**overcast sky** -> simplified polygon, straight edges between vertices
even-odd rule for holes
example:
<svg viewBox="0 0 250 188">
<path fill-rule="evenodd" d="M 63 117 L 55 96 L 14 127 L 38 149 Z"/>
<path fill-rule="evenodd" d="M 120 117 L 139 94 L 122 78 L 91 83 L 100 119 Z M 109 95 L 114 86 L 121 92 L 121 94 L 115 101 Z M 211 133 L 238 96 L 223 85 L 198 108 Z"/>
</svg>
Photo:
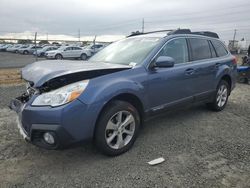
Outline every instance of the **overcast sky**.
<svg viewBox="0 0 250 188">
<path fill-rule="evenodd" d="M 86 36 L 91 36 L 96 35 L 105 40 L 114 40 L 124 35 L 129 35 L 132 31 L 141 30 L 143 17 L 145 21 L 145 31 L 161 29 L 190 28 L 195 31 L 200 30 L 209 30 L 218 32 L 221 38 L 226 41 L 233 38 L 234 29 L 237 29 L 236 39 L 245 38 L 250 41 L 250 1 L 248 0 L 161 0 L 24 0 L 0 0 L 0 36 L 19 36 L 30 37 L 30 33 L 38 32 L 39 37 L 45 38 L 48 32 L 49 38 L 70 36 L 74 37 L 78 37 L 78 31 L 80 28 L 82 40 Z"/>
</svg>

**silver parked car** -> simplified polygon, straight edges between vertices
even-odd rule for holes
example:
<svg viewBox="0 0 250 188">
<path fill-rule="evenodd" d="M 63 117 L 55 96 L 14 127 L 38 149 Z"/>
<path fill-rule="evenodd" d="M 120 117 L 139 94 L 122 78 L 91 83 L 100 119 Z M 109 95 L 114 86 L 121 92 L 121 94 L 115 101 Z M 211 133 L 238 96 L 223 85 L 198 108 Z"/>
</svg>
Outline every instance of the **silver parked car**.
<svg viewBox="0 0 250 188">
<path fill-rule="evenodd" d="M 52 59 L 56 59 L 73 58 L 82 58 L 82 57 L 84 53 L 83 49 L 81 47 L 71 46 L 63 46 L 57 49 L 58 50 L 49 51 L 45 53 L 46 58 Z"/>
<path fill-rule="evenodd" d="M 60 47 L 54 46 L 46 46 L 41 49 L 37 50 L 37 53 L 35 50 L 33 53 L 34 56 L 38 55 L 36 56 L 41 57 L 45 56 L 45 53 L 49 51 L 56 50 Z"/>
<path fill-rule="evenodd" d="M 22 48 L 18 50 L 19 53 L 27 55 L 28 54 L 34 54 L 32 53 L 36 50 L 42 49 L 42 47 L 33 45 L 30 45 L 30 46 L 26 48 Z"/>
<path fill-rule="evenodd" d="M 25 46 L 26 45 L 19 44 L 17 44 L 13 46 L 6 49 L 8 50 L 5 51 L 10 52 L 17 53 L 18 52 L 18 48 L 19 49 Z"/>
<path fill-rule="evenodd" d="M 12 44 L 4 44 L 6 45 L 2 45 L 0 48 L 0 51 L 6 51 L 8 47 L 9 48 L 13 46 Z"/>
</svg>

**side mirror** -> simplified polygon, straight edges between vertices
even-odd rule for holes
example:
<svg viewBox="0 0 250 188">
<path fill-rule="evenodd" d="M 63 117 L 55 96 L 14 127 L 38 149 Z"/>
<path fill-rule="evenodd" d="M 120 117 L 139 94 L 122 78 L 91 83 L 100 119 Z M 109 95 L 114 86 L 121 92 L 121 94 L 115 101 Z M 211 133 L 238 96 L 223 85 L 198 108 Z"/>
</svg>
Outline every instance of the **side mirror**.
<svg viewBox="0 0 250 188">
<path fill-rule="evenodd" d="M 157 67 L 162 68 L 166 68 L 173 67 L 175 63 L 175 61 L 172 57 L 166 56 L 159 56 L 155 61 L 153 64 L 153 68 Z"/>
</svg>

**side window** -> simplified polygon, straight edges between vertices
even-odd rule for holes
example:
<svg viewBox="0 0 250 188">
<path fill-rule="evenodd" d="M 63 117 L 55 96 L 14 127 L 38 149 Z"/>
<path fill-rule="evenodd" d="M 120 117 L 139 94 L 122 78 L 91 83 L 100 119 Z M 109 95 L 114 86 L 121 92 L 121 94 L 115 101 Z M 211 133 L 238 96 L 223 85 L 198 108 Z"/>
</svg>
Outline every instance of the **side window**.
<svg viewBox="0 0 250 188">
<path fill-rule="evenodd" d="M 66 50 L 67 51 L 72 50 L 72 48 L 71 47 L 67 47 Z"/>
<path fill-rule="evenodd" d="M 180 39 L 176 39 L 172 40 L 166 44 L 160 52 L 159 51 L 158 57 L 161 56 L 167 56 L 172 57 L 175 61 L 176 64 L 181 63 L 189 62 L 188 61 L 188 50 L 186 40 L 185 38 L 178 38 Z"/>
<path fill-rule="evenodd" d="M 212 41 L 209 41 L 209 45 L 212 57 L 212 58 L 217 57 L 216 54 L 215 50 L 211 42 Z"/>
<path fill-rule="evenodd" d="M 189 39 L 191 47 L 192 59 L 193 61 L 205 59 L 211 58 L 211 54 L 208 41 L 204 39 L 195 38 L 191 38 Z"/>
<path fill-rule="evenodd" d="M 217 53 L 217 54 L 219 57 L 227 55 L 228 53 L 226 49 L 223 44 L 219 41 L 215 40 L 212 40 L 212 43 Z"/>
<path fill-rule="evenodd" d="M 104 46 L 102 45 L 96 45 L 96 48 L 100 48 Z"/>
</svg>

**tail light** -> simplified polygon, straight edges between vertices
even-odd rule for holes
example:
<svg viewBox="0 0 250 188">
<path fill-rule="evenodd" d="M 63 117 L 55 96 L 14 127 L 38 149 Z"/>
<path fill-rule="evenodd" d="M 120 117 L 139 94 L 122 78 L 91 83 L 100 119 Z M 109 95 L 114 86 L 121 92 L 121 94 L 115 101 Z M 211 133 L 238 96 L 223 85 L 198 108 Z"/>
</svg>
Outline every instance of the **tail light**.
<svg viewBox="0 0 250 188">
<path fill-rule="evenodd" d="M 237 59 L 234 55 L 234 57 L 232 61 L 233 65 L 237 65 Z"/>
</svg>

